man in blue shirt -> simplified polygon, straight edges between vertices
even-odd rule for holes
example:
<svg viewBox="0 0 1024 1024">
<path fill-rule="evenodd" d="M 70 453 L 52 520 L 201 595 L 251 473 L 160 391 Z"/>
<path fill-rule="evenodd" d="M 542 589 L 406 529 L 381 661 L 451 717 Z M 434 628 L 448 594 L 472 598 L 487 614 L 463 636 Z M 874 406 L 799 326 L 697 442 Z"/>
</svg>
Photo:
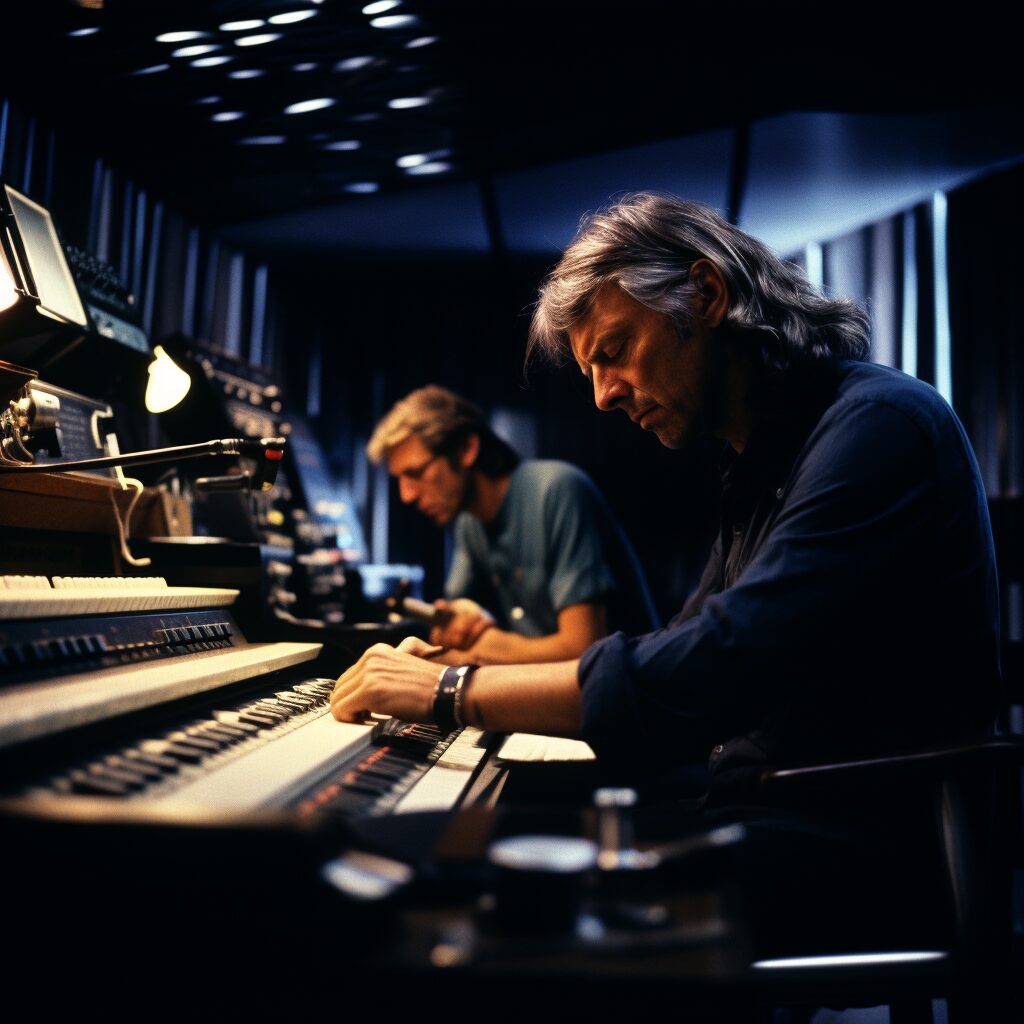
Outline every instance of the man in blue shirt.
<svg viewBox="0 0 1024 1024">
<path fill-rule="evenodd" d="M 622 411 L 671 449 L 708 435 L 723 441 L 721 527 L 697 590 L 666 628 L 636 637 L 617 632 L 592 644 L 578 660 L 558 664 L 446 669 L 441 678 L 419 641 L 372 649 L 338 681 L 331 699 L 335 718 L 356 721 L 372 710 L 410 719 L 584 737 L 615 782 L 642 776 L 675 786 L 684 766 L 706 761 L 711 784 L 701 801 L 646 802 L 673 832 L 733 821 L 745 830 L 734 864 L 747 902 L 754 948 L 762 956 L 875 949 L 920 949 L 943 940 L 946 901 L 929 800 L 903 802 L 901 788 L 827 794 L 811 807 L 774 804 L 756 786 L 763 769 L 877 754 L 976 736 L 991 726 L 999 689 L 997 588 L 987 504 L 975 459 L 959 420 L 934 389 L 904 374 L 868 363 L 867 317 L 856 306 L 818 293 L 801 272 L 706 208 L 662 196 L 636 195 L 588 221 L 542 288 L 530 333 L 533 348 L 573 359 L 591 383 L 598 408 Z"/>
<path fill-rule="evenodd" d="M 619 632 L 590 646 L 578 661 L 518 668 L 481 668 L 459 694 L 464 721 L 501 731 L 549 732 L 586 738 L 603 759 L 666 769 L 706 758 L 720 786 L 756 775 L 765 766 L 897 749 L 979 733 L 990 722 L 999 689 L 997 595 L 991 532 L 979 471 L 962 427 L 947 403 L 930 387 L 897 371 L 868 363 L 867 316 L 852 303 L 823 296 L 797 269 L 705 207 L 665 197 L 639 194 L 588 221 L 545 283 L 532 321 L 532 347 L 572 357 L 592 384 L 598 408 L 622 411 L 672 449 L 709 435 L 724 441 L 722 527 L 697 592 L 666 629 L 634 637 Z M 350 720 L 372 710 L 425 721 L 446 710 L 434 668 L 413 643 L 403 649 L 375 648 L 339 680 L 332 700 L 335 717 Z"/>
<path fill-rule="evenodd" d="M 397 403 L 380 422 L 366 447 L 371 461 L 385 461 L 398 483 L 400 497 L 442 526 L 454 524 L 454 552 L 445 590 L 448 600 L 436 604 L 454 618 L 432 630 L 432 641 L 447 649 L 446 660 L 493 664 L 575 659 L 592 643 L 615 628 L 638 634 L 656 626 L 652 603 L 635 554 L 596 487 L 583 472 L 567 463 L 549 460 L 520 460 L 518 454 L 493 431 L 478 408 L 447 389 L 432 385 L 416 390 Z"/>
</svg>

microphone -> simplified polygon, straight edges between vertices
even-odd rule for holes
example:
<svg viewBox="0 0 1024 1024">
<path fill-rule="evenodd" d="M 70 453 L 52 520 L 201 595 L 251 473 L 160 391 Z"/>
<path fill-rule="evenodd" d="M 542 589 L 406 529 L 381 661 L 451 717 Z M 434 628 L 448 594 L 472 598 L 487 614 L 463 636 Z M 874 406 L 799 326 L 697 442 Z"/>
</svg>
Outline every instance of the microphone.
<svg viewBox="0 0 1024 1024">
<path fill-rule="evenodd" d="M 438 626 L 445 626 L 451 621 L 455 613 L 448 609 L 441 609 L 427 602 L 409 595 L 410 580 L 403 580 L 399 582 L 396 594 L 387 598 L 384 603 L 389 610 Z"/>
<path fill-rule="evenodd" d="M 203 456 L 236 455 L 257 458 L 257 467 L 254 473 L 246 473 L 224 478 L 202 478 L 211 481 L 227 479 L 232 481 L 232 489 L 257 489 L 265 491 L 273 487 L 286 445 L 285 438 L 264 438 L 258 441 L 238 438 L 228 438 L 198 443 L 66 462 L 35 465 L 0 462 L 0 473 L 47 473 L 174 462 Z M 223 489 L 214 484 L 210 490 Z"/>
</svg>

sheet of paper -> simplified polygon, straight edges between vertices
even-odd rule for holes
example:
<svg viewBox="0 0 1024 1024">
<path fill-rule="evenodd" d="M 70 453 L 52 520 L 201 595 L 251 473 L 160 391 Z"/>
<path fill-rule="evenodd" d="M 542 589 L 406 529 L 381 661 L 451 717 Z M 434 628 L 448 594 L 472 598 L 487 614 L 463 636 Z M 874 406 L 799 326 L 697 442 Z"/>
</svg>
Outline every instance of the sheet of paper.
<svg viewBox="0 0 1024 1024">
<path fill-rule="evenodd" d="M 506 738 L 498 753 L 498 757 L 507 761 L 530 762 L 550 762 L 588 761 L 596 759 L 593 750 L 584 741 L 526 733 L 513 733 Z"/>
</svg>

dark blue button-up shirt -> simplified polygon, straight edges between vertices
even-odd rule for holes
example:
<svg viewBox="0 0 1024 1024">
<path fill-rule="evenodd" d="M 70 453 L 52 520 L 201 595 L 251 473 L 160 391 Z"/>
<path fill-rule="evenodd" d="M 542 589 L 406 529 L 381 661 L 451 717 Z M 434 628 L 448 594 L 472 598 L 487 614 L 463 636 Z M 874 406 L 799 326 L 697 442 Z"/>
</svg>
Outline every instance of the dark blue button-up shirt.
<svg viewBox="0 0 1024 1024">
<path fill-rule="evenodd" d="M 709 759 L 714 777 L 728 781 L 770 764 L 795 763 L 897 749 L 979 732 L 990 722 L 998 694 L 998 599 L 987 503 L 970 444 L 955 414 L 933 388 L 891 368 L 849 361 L 780 397 L 740 456 L 730 451 L 724 469 L 720 531 L 697 591 L 667 628 L 632 639 L 619 632 L 588 648 L 580 662 L 584 735 L 601 757 L 651 769 Z"/>
</svg>

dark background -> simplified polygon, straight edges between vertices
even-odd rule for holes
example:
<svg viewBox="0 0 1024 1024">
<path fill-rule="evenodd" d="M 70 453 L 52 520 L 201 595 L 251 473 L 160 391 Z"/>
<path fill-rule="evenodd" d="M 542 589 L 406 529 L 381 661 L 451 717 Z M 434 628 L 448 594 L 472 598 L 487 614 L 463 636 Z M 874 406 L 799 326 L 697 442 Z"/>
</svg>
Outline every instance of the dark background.
<svg viewBox="0 0 1024 1024">
<path fill-rule="evenodd" d="M 707 202 L 814 273 L 824 286 L 867 302 L 875 323 L 876 357 L 941 385 L 936 281 L 948 285 L 953 404 L 969 428 L 991 497 L 1019 495 L 1021 481 L 1019 255 L 1022 130 L 1015 36 L 994 4 L 977 4 L 955 20 L 923 5 L 720 4 L 709 10 L 668 3 L 476 3 L 410 0 L 394 10 L 419 19 L 407 29 L 378 30 L 357 3 L 107 2 L 98 11 L 64 0 L 41 0 L 6 11 L 0 46 L 0 175 L 51 210 L 64 238 L 111 263 L 135 295 L 151 342 L 181 331 L 266 367 L 284 384 L 291 410 L 309 417 L 333 473 L 355 496 L 374 560 L 423 564 L 431 597 L 443 579 L 444 547 L 435 528 L 398 504 L 384 479 L 366 466 L 361 449 L 378 416 L 411 389 L 432 381 L 460 390 L 496 414 L 496 423 L 525 454 L 569 459 L 592 474 L 635 542 L 664 617 L 676 610 L 696 580 L 714 516 L 714 450 L 668 452 L 622 417 L 597 414 L 578 372 L 523 364 L 525 334 L 536 289 L 583 214 L 627 190 L 653 188 Z M 315 9 L 272 43 L 241 51 L 221 23 Z M 194 68 L 157 34 L 191 28 L 231 59 L 220 67 Z M 442 154 L 437 175 L 412 175 L 395 162 L 407 153 Z M 118 369 L 106 361 L 80 388 L 108 400 Z M 312 96 L 335 100 L 322 112 L 285 116 L 284 106 Z M 133 440 L 142 445 L 163 431 L 140 416 Z M 428 97 L 418 109 L 390 109 L 396 95 Z M 936 232 L 946 240 L 947 274 L 937 265 Z M 355 72 L 336 69 L 355 55 L 373 59 Z M 210 112 L 242 113 L 234 122 L 212 122 Z M 231 79 L 231 69 L 257 70 L 259 78 Z M 347 139 L 359 149 L 325 149 Z M 373 193 L 348 190 L 370 181 Z"/>
</svg>

